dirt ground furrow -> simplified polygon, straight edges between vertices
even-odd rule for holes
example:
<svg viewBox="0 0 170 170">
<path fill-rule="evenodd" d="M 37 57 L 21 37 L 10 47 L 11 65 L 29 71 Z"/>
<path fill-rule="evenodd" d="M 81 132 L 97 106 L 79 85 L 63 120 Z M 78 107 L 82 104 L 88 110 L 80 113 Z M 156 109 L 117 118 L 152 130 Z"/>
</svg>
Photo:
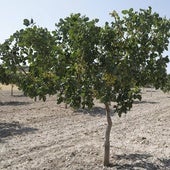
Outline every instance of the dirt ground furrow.
<svg viewBox="0 0 170 170">
<path fill-rule="evenodd" d="M 136 101 L 132 110 L 120 118 L 115 114 L 112 116 L 113 124 L 110 141 L 111 147 L 111 159 L 112 167 L 108 168 L 104 168 L 102 164 L 103 160 L 103 148 L 106 123 L 106 119 L 103 104 L 96 101 L 96 106 L 91 110 L 80 110 L 76 111 L 70 108 L 65 109 L 64 104 L 56 105 L 55 96 L 49 97 L 46 102 L 39 101 L 35 102 L 33 100 L 23 96 L 21 92 L 16 89 L 14 91 L 14 96 L 10 96 L 10 90 L 6 89 L 0 91 L 0 169 L 3 170 L 85 170 L 170 170 L 170 96 L 158 90 L 148 89 L 143 89 L 143 97 L 141 102 Z"/>
</svg>

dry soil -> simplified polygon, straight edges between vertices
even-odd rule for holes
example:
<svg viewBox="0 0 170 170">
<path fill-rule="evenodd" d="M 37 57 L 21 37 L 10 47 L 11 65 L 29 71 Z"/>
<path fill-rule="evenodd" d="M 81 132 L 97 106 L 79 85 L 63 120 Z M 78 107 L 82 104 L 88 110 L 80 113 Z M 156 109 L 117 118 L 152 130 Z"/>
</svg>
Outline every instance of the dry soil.
<svg viewBox="0 0 170 170">
<path fill-rule="evenodd" d="M 141 102 L 135 102 L 133 109 L 120 118 L 115 114 L 112 115 L 113 125 L 111 133 L 111 156 L 110 154 L 111 167 L 103 167 L 103 150 L 104 136 L 106 125 L 106 120 L 104 108 L 102 104 L 97 101 L 93 111 L 83 110 L 75 111 L 70 108 L 65 109 L 64 104 L 57 105 L 55 96 L 51 97 L 45 102 L 39 101 L 35 102 L 30 98 L 23 96 L 22 92 L 14 88 L 14 96 L 10 96 L 10 89 L 4 86 L 0 91 L 0 169 L 3 170 L 86 170 L 170 170 L 170 95 L 164 93 L 159 90 L 147 89 L 143 89 L 143 98 Z"/>
</svg>

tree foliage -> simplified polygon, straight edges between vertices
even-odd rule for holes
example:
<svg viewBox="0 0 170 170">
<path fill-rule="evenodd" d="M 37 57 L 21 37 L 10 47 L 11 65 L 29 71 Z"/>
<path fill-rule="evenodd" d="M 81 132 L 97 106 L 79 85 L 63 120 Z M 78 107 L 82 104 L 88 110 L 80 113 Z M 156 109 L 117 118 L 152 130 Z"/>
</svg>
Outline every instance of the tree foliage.
<svg viewBox="0 0 170 170">
<path fill-rule="evenodd" d="M 55 40 L 51 33 L 45 28 L 39 27 L 33 24 L 33 21 L 24 20 L 24 23 L 27 27 L 16 32 L 8 39 L 1 46 L 1 59 L 3 62 L 3 68 L 7 68 L 8 72 L 14 75 L 18 75 L 18 81 L 16 82 L 19 87 L 23 90 L 25 94 L 31 97 L 39 96 L 39 98 L 45 100 L 47 94 L 53 94 L 57 92 L 55 91 L 56 85 L 56 76 L 50 73 L 53 67 L 55 56 L 56 51 L 56 47 Z M 30 23 L 26 25 L 26 21 Z"/>
<path fill-rule="evenodd" d="M 61 69 L 60 78 L 60 89 L 58 95 L 58 103 L 65 102 L 71 106 L 75 108 L 84 107 L 86 106 L 90 108 L 93 106 L 94 90 L 95 77 L 99 70 L 98 69 L 95 63 L 95 59 L 96 59 L 99 53 L 98 48 L 100 33 L 100 27 L 96 27 L 97 20 L 90 21 L 88 17 L 82 16 L 82 18 L 80 14 L 72 14 L 71 16 L 60 20 L 60 22 L 56 25 L 56 29 L 55 34 L 58 41 L 58 46 L 61 47 L 61 51 L 58 57 L 58 63 L 56 66 L 57 73 Z"/>
</svg>

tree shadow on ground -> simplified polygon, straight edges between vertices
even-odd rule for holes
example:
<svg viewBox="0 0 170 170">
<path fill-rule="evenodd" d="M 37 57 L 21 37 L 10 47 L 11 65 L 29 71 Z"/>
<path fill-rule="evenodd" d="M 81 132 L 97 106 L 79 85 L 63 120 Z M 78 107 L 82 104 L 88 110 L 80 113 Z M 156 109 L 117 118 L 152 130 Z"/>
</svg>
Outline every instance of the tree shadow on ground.
<svg viewBox="0 0 170 170">
<path fill-rule="evenodd" d="M 146 103 L 151 104 L 157 104 L 161 102 L 149 101 L 134 101 L 133 104 L 148 104 Z"/>
<path fill-rule="evenodd" d="M 84 114 L 88 114 L 92 116 L 101 115 L 101 116 L 105 115 L 105 109 L 101 107 L 94 107 L 91 109 L 86 108 L 84 109 L 79 109 L 75 112 L 80 112 Z"/>
<path fill-rule="evenodd" d="M 9 102 L 0 102 L 0 106 L 15 106 L 26 105 L 30 104 L 30 102 L 26 102 L 16 101 L 11 101 Z"/>
<path fill-rule="evenodd" d="M 80 112 L 84 114 L 88 114 L 92 116 L 98 116 L 96 115 L 100 116 L 104 116 L 106 115 L 106 111 L 104 107 L 95 106 L 91 109 L 87 109 L 89 108 L 75 110 L 75 112 L 79 112 L 80 114 Z M 151 101 L 137 101 L 137 100 L 132 103 L 134 104 L 148 104 L 146 103 L 151 104 L 157 104 L 161 102 Z M 111 116 L 115 116 L 116 114 L 115 110 L 113 106 L 113 105 L 110 106 Z"/>
<path fill-rule="evenodd" d="M 0 123 L 0 142 L 2 142 L 2 139 L 6 139 L 5 138 L 17 135 L 28 134 L 28 133 L 32 133 L 38 130 L 39 129 L 29 127 L 25 127 L 19 124 L 19 122 L 12 122 L 10 123 Z"/>
<path fill-rule="evenodd" d="M 114 157 L 116 162 L 119 162 L 115 164 L 110 165 L 113 167 L 117 169 L 118 170 L 134 170 L 138 169 L 153 170 L 161 170 L 170 169 L 170 159 L 157 159 L 156 163 L 155 160 L 153 163 L 153 156 L 149 154 L 125 154 L 121 155 L 115 155 Z"/>
<path fill-rule="evenodd" d="M 92 116 L 105 116 L 106 115 L 106 111 L 105 108 L 101 107 L 96 107 L 98 106 L 94 107 L 91 109 L 86 109 L 88 108 L 83 109 L 79 109 L 74 112 L 80 112 L 84 114 L 88 114 Z M 110 109 L 111 107 L 111 116 L 115 115 L 114 114 L 114 108 L 113 110 L 111 106 Z"/>
<path fill-rule="evenodd" d="M 170 169 L 170 159 L 159 159 L 159 160 L 165 167 L 165 168 L 169 169 L 168 168 Z"/>
</svg>

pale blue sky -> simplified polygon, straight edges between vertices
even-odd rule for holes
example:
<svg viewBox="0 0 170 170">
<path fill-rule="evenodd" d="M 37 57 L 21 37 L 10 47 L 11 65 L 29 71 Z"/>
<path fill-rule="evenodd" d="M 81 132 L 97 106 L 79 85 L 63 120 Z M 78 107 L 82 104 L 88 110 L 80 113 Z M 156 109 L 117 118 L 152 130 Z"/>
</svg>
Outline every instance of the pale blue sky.
<svg viewBox="0 0 170 170">
<path fill-rule="evenodd" d="M 24 18 L 29 18 L 27 19 L 33 18 L 36 23 L 40 26 L 49 28 L 51 30 L 55 29 L 55 23 L 57 23 L 59 19 L 70 15 L 70 13 L 78 13 L 78 12 L 91 18 L 99 18 L 101 26 L 106 21 L 111 21 L 111 18 L 109 14 L 113 9 L 120 13 L 124 9 L 135 8 L 133 9 L 138 10 L 141 8 L 148 8 L 148 6 L 151 6 L 153 10 L 159 14 L 164 17 L 170 18 L 170 0 L 1 0 L 0 9 L 0 43 L 1 43 L 17 30 L 21 29 L 23 27 L 22 23 Z M 170 74 L 170 64 L 168 67 L 168 71 Z M 170 55 L 170 50 L 166 53 Z"/>
</svg>

